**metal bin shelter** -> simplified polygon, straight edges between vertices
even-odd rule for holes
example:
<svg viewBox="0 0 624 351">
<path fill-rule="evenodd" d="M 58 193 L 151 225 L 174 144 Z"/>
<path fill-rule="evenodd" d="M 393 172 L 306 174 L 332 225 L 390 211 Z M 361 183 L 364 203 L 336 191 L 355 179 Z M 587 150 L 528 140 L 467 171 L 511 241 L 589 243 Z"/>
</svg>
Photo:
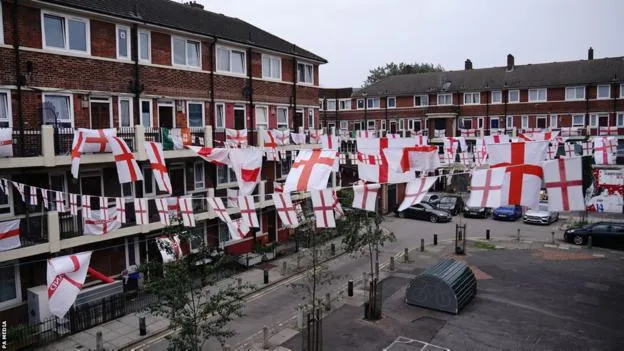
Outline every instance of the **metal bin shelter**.
<svg viewBox="0 0 624 351">
<path fill-rule="evenodd" d="M 453 259 L 445 259 L 427 269 L 421 274 L 412 280 L 406 290 L 406 295 L 405 300 L 407 304 L 446 312 L 456 314 L 469 303 L 476 294 L 477 288 L 477 281 L 475 276 L 471 269 L 464 263 Z"/>
</svg>

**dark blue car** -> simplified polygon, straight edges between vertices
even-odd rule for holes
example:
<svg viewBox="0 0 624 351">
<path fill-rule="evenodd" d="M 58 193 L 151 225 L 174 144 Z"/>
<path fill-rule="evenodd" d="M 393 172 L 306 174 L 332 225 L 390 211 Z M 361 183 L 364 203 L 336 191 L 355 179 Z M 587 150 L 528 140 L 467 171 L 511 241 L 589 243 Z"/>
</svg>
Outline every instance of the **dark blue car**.
<svg viewBox="0 0 624 351">
<path fill-rule="evenodd" d="M 514 221 L 522 217 L 522 207 L 517 205 L 513 206 L 505 206 L 497 208 L 493 211 L 492 215 L 493 219 Z"/>
</svg>

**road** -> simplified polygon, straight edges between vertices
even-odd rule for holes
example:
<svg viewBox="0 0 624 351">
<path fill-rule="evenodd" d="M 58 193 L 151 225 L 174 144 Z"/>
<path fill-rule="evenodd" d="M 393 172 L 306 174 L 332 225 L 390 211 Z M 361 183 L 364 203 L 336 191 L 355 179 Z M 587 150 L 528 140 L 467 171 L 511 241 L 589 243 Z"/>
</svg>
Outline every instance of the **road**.
<svg viewBox="0 0 624 351">
<path fill-rule="evenodd" d="M 418 220 L 389 217 L 383 222 L 382 226 L 393 232 L 396 237 L 397 241 L 389 244 L 380 249 L 380 263 L 387 262 L 391 257 L 407 248 L 416 248 L 420 246 L 420 239 L 424 238 L 427 245 L 431 244 L 433 240 L 433 234 L 437 234 L 440 241 L 454 239 L 456 223 L 465 224 L 468 238 L 477 237 L 484 237 L 486 229 L 490 229 L 491 237 L 495 239 L 516 239 L 518 229 L 520 229 L 520 239 L 527 241 L 551 241 L 551 231 L 555 231 L 556 238 L 562 238 L 562 232 L 558 230 L 559 222 L 547 226 L 525 225 L 521 221 L 513 222 L 502 222 L 489 219 L 466 219 L 457 215 L 450 223 L 432 223 Z M 258 336 L 264 326 L 276 326 L 295 317 L 298 305 L 302 303 L 302 297 L 292 285 L 296 283 L 301 283 L 304 278 L 294 277 L 251 296 L 247 300 L 243 309 L 244 316 L 232 322 L 229 326 L 236 331 L 237 335 L 228 340 L 228 344 L 241 348 L 251 343 L 253 338 Z M 349 279 L 360 280 L 363 272 L 367 272 L 369 268 L 368 256 L 351 257 L 347 254 L 329 262 L 328 268 L 336 279 L 320 286 L 318 296 L 322 297 L 328 292 L 334 294 L 339 290 L 344 290 Z M 160 351 L 167 349 L 167 340 L 152 340 L 146 349 L 152 351 Z M 218 345 L 212 343 L 205 345 L 204 350 L 220 350 Z"/>
</svg>

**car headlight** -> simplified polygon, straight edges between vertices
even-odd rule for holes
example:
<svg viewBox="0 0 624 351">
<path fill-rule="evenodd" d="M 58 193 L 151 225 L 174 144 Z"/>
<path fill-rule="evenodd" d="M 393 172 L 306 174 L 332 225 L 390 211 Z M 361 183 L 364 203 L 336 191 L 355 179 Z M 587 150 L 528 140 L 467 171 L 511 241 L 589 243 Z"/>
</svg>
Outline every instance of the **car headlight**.
<svg viewBox="0 0 624 351">
<path fill-rule="evenodd" d="M 566 233 L 574 233 L 575 231 L 575 229 L 569 229 L 564 232 Z"/>
</svg>

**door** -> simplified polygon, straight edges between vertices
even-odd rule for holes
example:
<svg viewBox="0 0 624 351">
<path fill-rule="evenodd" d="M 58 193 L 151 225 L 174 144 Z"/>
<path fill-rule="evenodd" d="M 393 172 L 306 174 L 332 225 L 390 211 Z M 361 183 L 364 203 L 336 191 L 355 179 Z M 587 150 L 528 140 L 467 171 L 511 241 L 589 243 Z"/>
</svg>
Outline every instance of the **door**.
<svg viewBox="0 0 624 351">
<path fill-rule="evenodd" d="M 100 208 L 99 203 L 99 196 L 101 196 L 103 192 L 102 181 L 100 174 L 93 174 L 89 175 L 84 175 L 80 177 L 81 193 L 83 195 L 91 195 L 90 201 L 91 209 L 95 210 Z"/>
<path fill-rule="evenodd" d="M 172 194 L 174 196 L 181 196 L 185 194 L 185 175 L 184 168 L 180 167 L 170 168 L 169 170 L 170 180 L 171 178 Z"/>
<path fill-rule="evenodd" d="M 158 107 L 159 127 L 164 128 L 172 129 L 175 125 L 174 120 L 173 106 L 165 105 L 159 105 Z"/>
<path fill-rule="evenodd" d="M 397 208 L 396 199 L 397 188 L 395 184 L 391 185 L 388 185 L 388 194 L 387 198 L 388 202 L 388 212 L 392 212 Z"/>
<path fill-rule="evenodd" d="M 303 111 L 301 110 L 297 110 L 295 114 L 294 123 L 294 128 L 297 132 L 299 129 L 299 127 L 303 127 Z"/>
<path fill-rule="evenodd" d="M 421 204 L 417 204 L 413 206 L 414 210 L 413 212 L 414 214 L 414 218 L 421 219 L 425 218 L 426 212 L 423 205 Z"/>
<path fill-rule="evenodd" d="M 244 107 L 235 107 L 234 110 L 234 129 L 239 130 L 241 130 L 246 129 L 245 116 L 245 111 Z"/>
<path fill-rule="evenodd" d="M 609 125 L 609 120 L 608 115 L 599 115 L 598 118 L 599 127 L 608 127 Z"/>
<path fill-rule="evenodd" d="M 395 121 L 390 121 L 390 133 L 392 134 L 396 134 L 397 132 L 397 121 L 393 120 Z"/>
<path fill-rule="evenodd" d="M 91 129 L 100 129 L 111 128 L 110 102 L 106 101 L 91 101 L 90 107 L 91 113 Z"/>
</svg>

